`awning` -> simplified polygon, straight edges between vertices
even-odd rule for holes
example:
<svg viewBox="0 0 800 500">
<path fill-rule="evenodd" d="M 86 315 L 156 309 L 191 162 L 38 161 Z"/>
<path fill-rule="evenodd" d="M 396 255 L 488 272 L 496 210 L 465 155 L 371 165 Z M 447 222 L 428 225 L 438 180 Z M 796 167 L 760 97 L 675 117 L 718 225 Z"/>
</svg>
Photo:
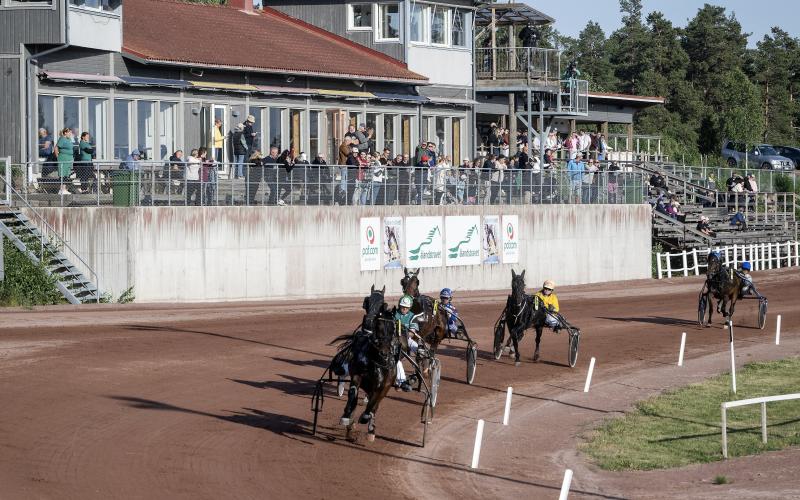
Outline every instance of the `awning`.
<svg viewBox="0 0 800 500">
<path fill-rule="evenodd" d="M 167 79 L 140 77 L 125 76 L 120 78 L 125 84 L 133 86 L 152 86 L 163 87 L 184 88 L 188 88 L 191 84 L 187 81 L 183 80 Z"/>
<path fill-rule="evenodd" d="M 429 100 L 426 97 L 417 95 L 400 94 L 388 93 L 383 93 L 375 92 L 374 95 L 377 98 L 383 100 L 398 101 L 402 101 L 418 103 L 426 102 Z"/>
<path fill-rule="evenodd" d="M 257 86 L 246 84 L 240 84 L 220 82 L 190 81 L 189 82 L 193 88 L 216 90 L 227 90 L 249 92 L 257 91 Z"/>
<path fill-rule="evenodd" d="M 427 97 L 428 101 L 435 104 L 463 105 L 466 106 L 473 106 L 478 104 L 478 102 L 471 99 L 456 98 L 438 97 Z"/>
<path fill-rule="evenodd" d="M 38 74 L 51 81 L 79 82 L 100 83 L 112 84 L 117 83 L 122 83 L 121 79 L 115 76 L 64 72 L 52 71 L 44 71 Z"/>
<path fill-rule="evenodd" d="M 376 98 L 375 94 L 369 92 L 338 90 L 321 89 L 317 89 L 318 95 L 336 97 L 347 97 L 356 98 L 367 99 Z"/>
<path fill-rule="evenodd" d="M 318 94 L 318 90 L 314 89 L 310 89 L 293 87 L 276 86 L 260 85 L 256 85 L 256 91 L 261 93 L 274 94 L 301 95 L 305 96 Z"/>
</svg>

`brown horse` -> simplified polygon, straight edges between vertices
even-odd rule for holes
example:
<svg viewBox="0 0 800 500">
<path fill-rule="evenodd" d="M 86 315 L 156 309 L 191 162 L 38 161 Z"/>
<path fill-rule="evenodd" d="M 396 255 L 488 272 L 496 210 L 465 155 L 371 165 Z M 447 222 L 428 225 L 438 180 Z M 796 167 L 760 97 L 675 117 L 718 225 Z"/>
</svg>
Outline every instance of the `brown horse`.
<svg viewBox="0 0 800 500">
<path fill-rule="evenodd" d="M 340 423 L 346 427 L 348 440 L 355 440 L 352 433 L 354 424 L 352 414 L 357 405 L 359 388 L 367 394 L 366 408 L 360 417 L 359 423 L 368 425 L 368 441 L 374 441 L 376 413 L 381 402 L 395 381 L 397 357 L 400 351 L 400 341 L 396 332 L 392 311 L 384 300 L 385 287 L 381 290 L 375 290 L 373 286 L 369 297 L 365 297 L 363 306 L 366 312 L 363 317 L 361 326 L 355 333 L 339 337 L 332 342 L 342 342 L 332 364 L 332 370 L 342 377 L 347 370 L 350 376 L 350 384 L 347 402 Z"/>
<path fill-rule="evenodd" d="M 735 305 L 739 297 L 742 285 L 741 279 L 736 271 L 723 266 L 723 265 L 717 253 L 710 253 L 708 259 L 708 263 L 706 271 L 706 280 L 701 291 L 701 300 L 706 300 L 708 305 L 708 315 L 706 324 L 710 325 L 713 313 L 712 302 L 712 298 L 717 300 L 717 311 L 724 316 L 725 321 L 731 321 L 734 313 Z"/>
</svg>

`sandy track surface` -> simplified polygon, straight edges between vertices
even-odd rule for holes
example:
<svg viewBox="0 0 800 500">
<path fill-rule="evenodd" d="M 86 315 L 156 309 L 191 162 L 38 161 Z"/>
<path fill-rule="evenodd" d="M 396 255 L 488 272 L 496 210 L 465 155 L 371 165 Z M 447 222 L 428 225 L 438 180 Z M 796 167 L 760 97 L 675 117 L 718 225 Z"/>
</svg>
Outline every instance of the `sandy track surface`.
<svg viewBox="0 0 800 500">
<path fill-rule="evenodd" d="M 563 313 L 584 331 L 577 368 L 566 368 L 567 342 L 565 335 L 544 334 L 541 363 L 529 362 L 533 347 L 530 335 L 522 342 L 526 361 L 518 369 L 506 358 L 498 362 L 491 359 L 491 328 L 505 302 L 504 292 L 459 294 L 457 304 L 480 352 L 475 385 L 466 385 L 463 343 L 442 345 L 443 381 L 427 447 L 421 449 L 420 394 L 393 392 L 377 414 L 378 441 L 347 443 L 337 423 L 344 403 L 328 392 L 317 438 L 310 435 L 310 393 L 335 349 L 326 343 L 360 321 L 360 298 L 319 301 L 225 304 L 99 306 L 82 309 L 67 307 L 4 311 L 0 334 L 0 481 L 3 498 L 374 498 L 556 496 L 565 467 L 576 470 L 572 498 L 717 497 L 725 493 L 754 498 L 800 496 L 793 482 L 799 462 L 797 450 L 661 472 L 611 474 L 597 469 L 575 450 L 583 432 L 598 422 L 628 409 L 635 400 L 727 369 L 727 336 L 718 321 L 714 328 L 700 329 L 695 324 L 699 278 L 560 288 Z M 800 271 L 769 271 L 755 274 L 760 289 L 771 299 L 767 331 L 755 330 L 756 301 L 741 302 L 737 310 L 737 356 L 740 362 L 798 354 Z M 476 418 L 488 420 L 480 470 L 468 469 Z M 511 384 L 516 390 L 510 427 L 500 426 L 505 388 Z M 581 392 L 590 355 L 598 359 L 592 392 Z M 681 331 L 688 331 L 686 367 L 675 367 Z M 781 349 L 774 346 L 774 314 L 783 314 L 784 333 Z M 729 486 L 712 486 L 709 480 L 724 473 L 735 481 Z"/>
</svg>

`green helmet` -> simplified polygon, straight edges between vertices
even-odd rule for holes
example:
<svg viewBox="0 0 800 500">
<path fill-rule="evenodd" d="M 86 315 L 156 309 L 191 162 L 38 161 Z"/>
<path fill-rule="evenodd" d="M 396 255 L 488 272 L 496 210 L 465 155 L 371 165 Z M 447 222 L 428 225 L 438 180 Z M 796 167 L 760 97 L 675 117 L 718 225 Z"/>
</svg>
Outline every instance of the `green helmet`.
<svg viewBox="0 0 800 500">
<path fill-rule="evenodd" d="M 408 295 L 404 295 L 400 300 L 399 302 L 399 306 L 402 307 L 412 307 L 413 303 L 413 301 L 412 297 Z"/>
</svg>

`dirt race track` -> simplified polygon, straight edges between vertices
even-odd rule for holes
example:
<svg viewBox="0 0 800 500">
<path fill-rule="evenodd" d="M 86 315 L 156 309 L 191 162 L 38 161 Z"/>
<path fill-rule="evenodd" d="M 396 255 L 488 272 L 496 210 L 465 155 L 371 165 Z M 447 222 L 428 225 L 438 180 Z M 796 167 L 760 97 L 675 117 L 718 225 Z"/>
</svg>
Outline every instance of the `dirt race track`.
<svg viewBox="0 0 800 500">
<path fill-rule="evenodd" d="M 0 499 L 211 498 L 556 498 L 566 467 L 575 471 L 570 498 L 800 498 L 800 449 L 660 472 L 610 473 L 596 468 L 577 450 L 582 434 L 602 419 L 619 415 L 640 398 L 729 369 L 727 336 L 717 315 L 714 328 L 698 329 L 695 320 L 700 278 L 561 288 L 558 293 L 566 318 L 583 329 L 578 366 L 567 368 L 567 337 L 544 333 L 541 363 L 531 363 L 532 336 L 523 340 L 524 363 L 516 369 L 507 357 L 498 362 L 491 358 L 491 328 L 504 304 L 505 294 L 460 294 L 455 302 L 480 349 L 475 384 L 466 386 L 463 343 L 442 345 L 443 380 L 427 446 L 421 449 L 420 394 L 392 391 L 377 415 L 378 440 L 346 442 L 338 421 L 344 404 L 329 387 L 317 437 L 311 436 L 310 393 L 335 349 L 326 342 L 359 323 L 361 299 L 290 303 L 159 306 L 142 305 L 3 311 L 0 336 Z M 736 314 L 737 363 L 800 354 L 800 271 L 755 272 L 759 289 L 770 298 L 767 329 L 755 330 L 756 301 L 740 302 Z M 469 469 L 476 419 L 487 420 L 479 469 Z M 510 426 L 501 426 L 505 390 L 511 384 L 515 392 Z M 590 356 L 598 358 L 591 392 L 585 395 L 582 390 Z M 688 332 L 685 367 L 675 367 L 681 332 Z M 775 314 L 784 316 L 781 347 L 774 346 Z M 710 482 L 718 474 L 728 475 L 733 484 L 717 487 Z"/>
</svg>

